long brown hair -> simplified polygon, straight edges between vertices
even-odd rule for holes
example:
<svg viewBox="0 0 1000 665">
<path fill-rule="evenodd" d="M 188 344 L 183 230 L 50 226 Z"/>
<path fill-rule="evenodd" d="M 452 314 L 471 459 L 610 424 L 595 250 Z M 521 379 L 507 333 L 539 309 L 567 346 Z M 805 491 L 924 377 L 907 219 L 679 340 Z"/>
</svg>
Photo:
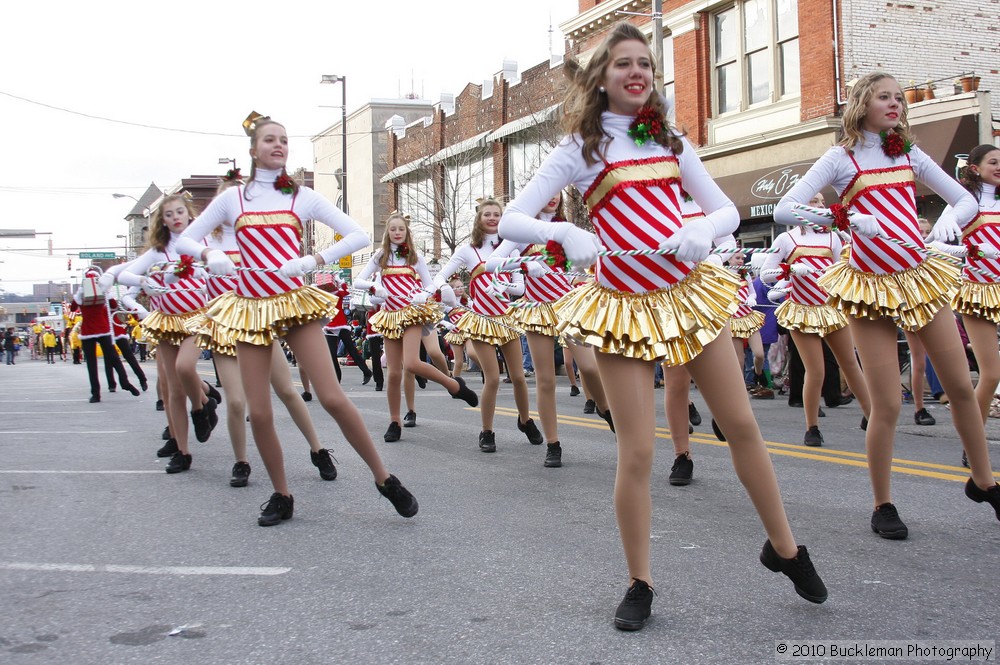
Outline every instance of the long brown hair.
<svg viewBox="0 0 1000 665">
<path fill-rule="evenodd" d="M 198 214 L 193 203 L 184 192 L 165 196 L 152 215 L 148 237 L 147 247 L 157 251 L 164 251 L 170 240 L 170 232 L 163 219 L 163 210 L 171 203 L 178 200 L 183 201 L 192 222 Z"/>
<path fill-rule="evenodd" d="M 632 24 L 624 21 L 616 24 L 604 42 L 597 48 L 587 65 L 583 68 L 575 59 L 567 62 L 563 71 L 571 83 L 563 108 L 562 128 L 569 134 L 578 135 L 583 139 L 582 154 L 588 166 L 604 159 L 609 141 L 601 122 L 601 114 L 608 109 L 607 95 L 600 90 L 611 59 L 611 50 L 620 43 L 627 41 L 639 41 L 649 47 L 649 43 L 645 35 Z M 663 119 L 661 132 L 653 137 L 657 143 L 672 150 L 676 154 L 681 154 L 683 146 L 675 131 L 666 120 L 665 102 L 659 94 L 652 90 L 646 105 L 654 109 Z M 657 64 L 650 53 L 652 71 L 655 78 Z"/>
<path fill-rule="evenodd" d="M 251 148 L 255 148 L 260 133 L 262 128 L 271 125 L 277 125 L 285 129 L 284 125 L 269 118 L 262 118 L 255 124 L 250 137 Z M 251 166 L 250 175 L 243 192 L 244 200 L 250 201 L 248 195 L 249 185 L 255 181 L 256 171 L 256 158 L 251 157 Z M 293 178 L 292 182 L 293 196 L 297 194 L 299 190 L 299 185 Z M 281 174 L 287 176 L 287 171 L 285 167 L 282 167 Z"/>
<path fill-rule="evenodd" d="M 379 261 L 380 268 L 384 269 L 387 267 L 392 254 L 391 244 L 388 227 L 391 221 L 398 219 L 403 221 L 406 229 L 406 234 L 403 244 L 407 247 L 406 264 L 412 266 L 417 262 L 417 255 L 414 246 L 408 217 L 396 212 L 390 214 L 385 223 L 385 228 L 381 245 L 381 255 Z"/>
<path fill-rule="evenodd" d="M 983 144 L 977 146 L 971 150 L 967 158 L 967 165 L 960 170 L 960 182 L 978 201 L 981 193 L 980 186 L 983 182 L 979 173 L 971 168 L 973 166 L 979 167 L 988 153 L 995 151 L 1000 150 L 998 147 L 991 144 Z"/>
<path fill-rule="evenodd" d="M 470 244 L 477 248 L 482 248 L 487 234 L 481 223 L 482 212 L 486 206 L 494 206 L 498 207 L 502 215 L 504 209 L 503 205 L 498 201 L 490 196 L 479 201 L 476 208 L 476 213 L 471 234 Z"/>
<path fill-rule="evenodd" d="M 891 75 L 883 72 L 873 72 L 859 79 L 850 90 L 842 118 L 842 137 L 838 144 L 851 152 L 857 145 L 863 141 L 863 127 L 869 104 L 873 96 L 875 84 L 880 81 L 887 78 L 895 80 Z M 908 106 L 904 96 L 901 105 L 899 121 L 894 131 L 906 142 L 914 143 L 908 120 Z"/>
</svg>

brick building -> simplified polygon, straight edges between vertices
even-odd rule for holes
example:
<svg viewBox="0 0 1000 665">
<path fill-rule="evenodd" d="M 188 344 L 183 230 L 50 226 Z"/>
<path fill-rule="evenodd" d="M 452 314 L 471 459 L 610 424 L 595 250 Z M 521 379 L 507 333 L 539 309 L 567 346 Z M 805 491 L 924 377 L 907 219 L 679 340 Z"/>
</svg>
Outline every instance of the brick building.
<svg viewBox="0 0 1000 665">
<path fill-rule="evenodd" d="M 839 112 L 851 81 L 875 69 L 894 74 L 903 86 L 934 92 L 910 107 L 910 121 L 920 146 L 949 172 L 956 168 L 960 155 L 978 143 L 996 143 L 1000 101 L 987 92 L 998 85 L 996 26 L 1000 25 L 1000 2 L 980 3 L 973 0 L 890 2 L 886 0 L 664 0 L 662 20 L 663 88 L 675 111 L 674 122 L 687 133 L 709 171 L 741 211 L 740 238 L 749 246 L 767 245 L 776 233 L 770 214 L 779 197 L 838 139 Z M 482 85 L 470 84 L 450 103 L 438 103 L 429 117 L 395 129 L 387 149 L 392 170 L 382 178 L 395 207 L 420 217 L 429 234 L 423 241 L 427 255 L 447 255 L 453 238 L 467 232 L 476 197 L 491 193 L 504 200 L 514 196 L 558 138 L 554 120 L 562 86 L 561 58 L 520 73 L 509 64 Z M 623 11 L 647 15 L 628 18 L 651 35 L 653 3 L 647 0 L 580 0 L 578 15 L 559 26 L 567 38 L 566 54 L 585 61 Z M 918 189 L 920 211 L 933 219 L 944 204 L 928 190 Z M 964 76 L 978 76 L 979 90 L 963 91 L 958 80 Z"/>
</svg>

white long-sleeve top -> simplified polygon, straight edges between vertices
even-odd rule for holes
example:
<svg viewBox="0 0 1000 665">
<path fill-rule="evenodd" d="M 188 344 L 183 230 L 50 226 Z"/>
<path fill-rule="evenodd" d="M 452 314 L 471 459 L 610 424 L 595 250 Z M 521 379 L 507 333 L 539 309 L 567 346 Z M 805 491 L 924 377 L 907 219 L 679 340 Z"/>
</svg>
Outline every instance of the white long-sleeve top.
<svg viewBox="0 0 1000 665">
<path fill-rule="evenodd" d="M 688 192 L 714 227 L 716 236 L 723 236 L 736 230 L 739 223 L 738 211 L 709 175 L 690 144 L 681 137 L 684 149 L 680 155 L 652 141 L 639 146 L 626 134 L 633 117 L 604 112 L 601 119 L 603 129 L 610 137 L 604 160 L 588 166 L 582 153 L 582 139 L 578 136 L 565 137 L 548 157 L 525 188 L 505 211 L 500 224 L 500 234 L 513 241 L 544 244 L 556 238 L 562 223 L 542 223 L 534 218 L 550 199 L 571 184 L 584 194 L 598 238 L 607 250 L 655 249 L 681 227 L 682 190 Z M 600 284 L 613 289 L 638 293 L 671 286 L 685 277 L 694 267 L 694 263 L 677 261 L 671 254 L 627 257 L 600 256 L 595 276 Z"/>
<path fill-rule="evenodd" d="M 960 226 L 965 226 L 977 212 L 976 200 L 917 146 L 907 154 L 893 159 L 883 152 L 880 135 L 865 131 L 863 140 L 850 152 L 839 146 L 831 147 L 782 198 L 774 210 L 774 221 L 788 225 L 799 225 L 803 222 L 796 217 L 792 208 L 797 204 L 806 205 L 817 192 L 828 185 L 834 187 L 846 205 L 857 211 L 875 215 L 887 237 L 923 247 L 916 219 L 915 187 L 901 186 L 907 179 L 907 167 L 912 170 L 913 176 L 941 196 L 953 208 L 950 212 Z M 870 239 L 852 232 L 851 265 L 859 270 L 882 274 L 900 271 L 915 266 L 923 260 L 923 253 L 877 238 Z M 810 222 L 827 225 L 831 221 L 799 210 L 799 215 Z M 873 178 L 868 190 L 862 190 L 857 182 L 866 176 Z"/>
<path fill-rule="evenodd" d="M 166 292 L 159 293 L 150 297 L 151 306 L 164 314 L 173 315 L 180 315 L 203 308 L 207 303 L 204 279 L 192 278 L 183 279 L 171 284 L 165 284 L 166 270 L 147 274 L 151 267 L 157 264 L 176 261 L 184 254 L 198 258 L 200 251 L 182 251 L 178 249 L 180 235 L 171 233 L 169 242 L 162 251 L 151 248 L 125 266 L 117 275 L 117 282 L 132 287 L 142 287 L 144 277 Z M 196 243 L 196 247 L 205 249 L 204 244 Z"/>
<path fill-rule="evenodd" d="M 357 223 L 321 195 L 306 187 L 300 187 L 296 195 L 285 194 L 274 188 L 274 184 L 281 171 L 257 169 L 254 180 L 245 187 L 233 187 L 223 192 L 213 200 L 197 219 L 183 232 L 177 246 L 178 251 L 200 257 L 205 248 L 200 242 L 218 226 L 229 226 L 236 230 L 236 221 L 245 213 L 290 212 L 300 220 L 313 219 L 331 228 L 343 238 L 318 253 L 325 263 L 331 263 L 369 246 L 368 236 Z M 280 268 L 284 261 L 273 259 L 267 267 Z M 297 243 L 301 243 L 301 227 Z"/>
<path fill-rule="evenodd" d="M 440 286 L 447 283 L 447 279 L 464 267 L 471 272 L 470 291 L 472 299 L 471 309 L 478 314 L 489 316 L 498 316 L 505 313 L 509 305 L 510 301 L 506 294 L 497 295 L 487 292 L 486 288 L 493 279 L 503 282 L 515 282 L 521 279 L 519 274 L 513 276 L 509 273 L 501 273 L 495 276 L 486 269 L 486 262 L 501 245 L 498 234 L 485 235 L 483 246 L 478 248 L 468 244 L 457 248 L 451 259 L 441 270 L 435 279 L 435 285 Z"/>
<path fill-rule="evenodd" d="M 978 194 L 978 212 L 963 229 L 962 240 L 978 245 L 982 245 L 1000 251 L 1000 199 L 997 199 L 997 187 L 986 183 L 980 183 Z M 996 276 L 1000 275 L 1000 259 L 980 258 L 972 258 L 966 257 L 963 279 L 980 283 L 997 283 Z M 955 214 L 949 204 L 942 213 L 942 218 L 947 214 Z"/>
<path fill-rule="evenodd" d="M 792 274 L 789 279 L 791 300 L 796 303 L 813 306 L 824 305 L 827 299 L 827 293 L 818 284 L 818 280 L 825 270 L 837 261 L 842 249 L 842 243 L 837 233 L 821 233 L 807 227 L 801 227 L 795 230 L 783 232 L 776 237 L 771 247 L 775 252 L 767 254 L 762 269 L 762 281 L 772 284 L 778 281 L 778 277 L 766 271 L 777 269 L 783 261 L 791 265 L 805 265 L 812 271 L 805 274 Z"/>
<path fill-rule="evenodd" d="M 390 244 L 390 253 L 385 270 L 381 268 L 382 249 L 377 250 L 369 261 L 355 279 L 355 283 L 371 281 L 376 273 L 380 273 L 380 283 L 388 294 L 383 306 L 386 311 L 397 311 L 411 304 L 416 291 L 422 289 L 429 291 L 435 291 L 434 283 L 423 257 L 418 255 L 416 263 L 412 266 L 408 265 L 405 258 L 396 256 L 397 244 Z"/>
</svg>

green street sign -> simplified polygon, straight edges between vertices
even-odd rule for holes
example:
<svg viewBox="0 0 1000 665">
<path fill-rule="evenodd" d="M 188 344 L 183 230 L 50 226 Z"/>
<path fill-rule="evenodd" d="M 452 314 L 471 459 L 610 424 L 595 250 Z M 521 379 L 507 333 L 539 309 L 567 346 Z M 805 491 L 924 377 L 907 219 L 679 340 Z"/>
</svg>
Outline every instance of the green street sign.
<svg viewBox="0 0 1000 665">
<path fill-rule="evenodd" d="M 79 252 L 79 259 L 112 259 L 116 258 L 115 252 Z"/>
</svg>

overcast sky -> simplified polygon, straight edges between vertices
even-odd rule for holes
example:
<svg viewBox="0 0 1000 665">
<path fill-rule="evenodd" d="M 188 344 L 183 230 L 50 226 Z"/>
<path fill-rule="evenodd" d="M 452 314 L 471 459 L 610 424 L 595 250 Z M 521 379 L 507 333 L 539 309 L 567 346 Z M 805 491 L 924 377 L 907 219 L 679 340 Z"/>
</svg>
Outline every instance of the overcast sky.
<svg viewBox="0 0 1000 665">
<path fill-rule="evenodd" d="M 548 59 L 551 17 L 553 49 L 562 54 L 563 38 L 558 25 L 577 14 L 577 0 L 507 0 L 501 3 L 458 0 L 299 3 L 178 1 L 158 3 L 113 0 L 84 3 L 56 0 L 44 3 L 4 3 L 0 61 L 0 106 L 4 158 L 0 164 L 1 229 L 31 229 L 52 234 L 54 256 L 33 249 L 46 247 L 48 235 L 24 240 L 0 238 L 0 289 L 27 294 L 34 282 L 63 281 L 77 275 L 82 262 L 74 257 L 72 274 L 67 271 L 67 255 L 88 250 L 124 250 L 125 216 L 135 203 L 129 198 L 113 199 L 115 191 L 139 198 L 151 181 L 165 189 L 189 174 L 225 173 L 218 158 L 236 158 L 245 173 L 249 171 L 248 143 L 240 124 L 251 109 L 283 121 L 292 137 L 310 137 L 340 120 L 340 109 L 321 107 L 341 104 L 340 85 L 319 85 L 321 74 L 346 75 L 349 114 L 373 98 L 395 98 L 413 91 L 435 103 L 442 92 L 459 93 L 465 85 L 493 77 L 506 57 L 517 61 L 521 71 Z M 289 168 L 312 167 L 313 153 L 308 138 L 292 141 Z M 139 127 L 134 124 L 185 130 L 180 132 Z"/>
</svg>

